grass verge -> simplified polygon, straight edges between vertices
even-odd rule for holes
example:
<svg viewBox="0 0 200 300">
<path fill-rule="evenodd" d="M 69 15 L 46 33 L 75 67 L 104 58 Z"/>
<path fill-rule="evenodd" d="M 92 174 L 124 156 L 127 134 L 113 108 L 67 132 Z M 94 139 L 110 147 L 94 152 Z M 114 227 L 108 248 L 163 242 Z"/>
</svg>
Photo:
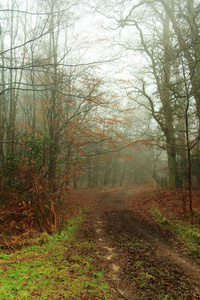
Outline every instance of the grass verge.
<svg viewBox="0 0 200 300">
<path fill-rule="evenodd" d="M 180 240 L 186 245 L 189 250 L 189 252 L 195 252 L 199 257 L 200 255 L 200 234 L 196 231 L 199 230 L 194 228 L 186 227 L 186 226 L 173 223 L 172 221 L 163 216 L 161 212 L 157 209 L 152 209 L 151 212 L 157 222 L 161 224 L 165 227 L 170 230 L 177 235 Z"/>
<path fill-rule="evenodd" d="M 0 253 L 0 299 L 4 300 L 45 299 L 111 299 L 109 295 L 109 286 L 104 280 L 102 270 L 98 266 L 99 254 L 95 249 L 95 245 L 89 241 L 85 241 L 81 242 L 76 240 L 74 236 L 83 219 L 83 214 L 80 212 L 78 216 L 70 220 L 65 230 L 59 235 L 48 236 L 43 245 L 33 245 L 16 252 L 9 255 L 4 253 Z"/>
</svg>

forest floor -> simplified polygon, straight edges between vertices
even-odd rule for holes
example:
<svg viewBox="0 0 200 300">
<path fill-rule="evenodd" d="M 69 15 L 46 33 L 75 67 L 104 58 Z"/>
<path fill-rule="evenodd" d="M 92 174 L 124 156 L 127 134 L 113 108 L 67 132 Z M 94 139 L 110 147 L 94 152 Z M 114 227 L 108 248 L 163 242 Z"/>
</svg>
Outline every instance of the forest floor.
<svg viewBox="0 0 200 300">
<path fill-rule="evenodd" d="M 200 202 L 200 191 L 194 191 L 194 205 L 195 217 L 182 217 L 182 200 L 180 192 L 165 190 L 155 191 L 152 186 L 132 186 L 121 188 L 109 189 L 73 190 L 67 198 L 67 219 L 81 210 L 80 220 L 71 222 L 66 233 L 52 237 L 47 241 L 45 236 L 38 246 L 33 244 L 29 249 L 25 247 L 13 254 L 0 254 L 0 296 L 2 300 L 13 299 L 58 299 L 108 299 L 153 299 L 178 299 L 200 299 L 200 220 L 199 216 Z M 79 229 L 73 229 L 74 224 L 81 224 L 74 226 Z M 71 230 L 77 234 L 70 234 Z"/>
<path fill-rule="evenodd" d="M 173 220 L 175 228 L 179 228 L 181 237 L 184 219 L 178 218 L 179 207 L 181 206 L 180 199 L 177 199 L 173 192 L 167 191 L 154 192 L 152 188 L 146 187 L 137 187 L 135 188 L 114 190 L 102 192 L 92 203 L 86 220 L 79 234 L 93 241 L 96 245 L 101 254 L 102 260 L 102 266 L 108 271 L 107 278 L 112 288 L 113 299 L 200 299 L 200 257 L 199 252 L 200 238 L 200 228 L 198 224 L 195 225 L 195 231 L 197 235 L 197 249 L 189 248 L 186 241 L 188 236 L 186 234 L 182 240 L 167 225 L 172 224 L 172 221 L 168 221 L 167 217 Z M 161 222 L 155 221 L 151 211 L 157 211 L 158 207 L 166 217 L 161 218 Z M 187 220 L 189 231 L 193 232 L 194 226 Z"/>
</svg>

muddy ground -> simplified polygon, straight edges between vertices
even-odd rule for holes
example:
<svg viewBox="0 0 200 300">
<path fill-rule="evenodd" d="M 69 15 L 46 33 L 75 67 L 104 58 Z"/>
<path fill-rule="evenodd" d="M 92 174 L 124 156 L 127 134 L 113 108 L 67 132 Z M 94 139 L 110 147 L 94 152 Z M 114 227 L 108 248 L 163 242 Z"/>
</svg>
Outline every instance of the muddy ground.
<svg viewBox="0 0 200 300">
<path fill-rule="evenodd" d="M 95 198 L 90 208 L 87 219 L 81 229 L 81 232 L 86 238 L 94 241 L 102 258 L 100 262 L 105 270 L 107 270 L 107 279 L 112 288 L 112 295 L 113 299 L 192 299 L 200 299 L 200 265 L 199 258 L 187 253 L 175 236 L 170 232 L 161 227 L 147 214 L 140 217 L 140 212 L 134 206 L 132 202 L 130 206 L 129 197 L 130 193 L 134 194 L 134 191 L 128 191 L 117 191 L 105 192 Z M 139 194 L 136 192 L 135 197 L 138 203 Z M 141 205 L 140 210 L 146 210 Z"/>
</svg>

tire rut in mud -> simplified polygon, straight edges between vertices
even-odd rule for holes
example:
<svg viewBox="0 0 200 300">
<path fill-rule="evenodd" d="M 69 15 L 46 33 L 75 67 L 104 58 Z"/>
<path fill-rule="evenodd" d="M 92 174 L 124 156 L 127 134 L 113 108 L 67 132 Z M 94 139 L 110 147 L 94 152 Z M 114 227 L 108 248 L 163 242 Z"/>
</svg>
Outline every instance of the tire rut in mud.
<svg viewBox="0 0 200 300">
<path fill-rule="evenodd" d="M 103 256 L 103 265 L 110 270 L 110 282 L 112 283 L 116 293 L 113 299 L 200 299 L 200 290 L 199 283 L 200 275 L 198 266 L 188 258 L 177 253 L 173 246 L 169 236 L 154 224 L 150 224 L 142 220 L 131 211 L 126 209 L 125 200 L 126 193 L 122 192 L 117 192 L 113 193 L 104 193 L 97 199 L 96 204 L 92 212 L 90 221 L 92 226 L 93 238 Z"/>
</svg>

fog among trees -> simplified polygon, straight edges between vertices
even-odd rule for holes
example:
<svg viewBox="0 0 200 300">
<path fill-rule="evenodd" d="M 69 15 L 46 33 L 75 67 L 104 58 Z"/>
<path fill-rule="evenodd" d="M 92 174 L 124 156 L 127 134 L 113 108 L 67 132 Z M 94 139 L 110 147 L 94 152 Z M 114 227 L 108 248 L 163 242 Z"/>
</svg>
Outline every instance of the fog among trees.
<svg viewBox="0 0 200 300">
<path fill-rule="evenodd" d="M 104 185 L 115 186 L 153 181 L 164 186 L 189 188 L 200 185 L 199 127 L 200 115 L 200 49 L 199 44 L 200 2 L 192 0 L 158 0 L 74 1 L 48 0 L 24 1 L 12 0 L 3 2 L 0 6 L 0 98 L 0 164 L 2 185 L 9 184 L 23 194 L 28 187 L 22 187 L 19 173 L 31 169 L 37 177 L 56 182 L 59 186 L 92 187 Z"/>
</svg>

